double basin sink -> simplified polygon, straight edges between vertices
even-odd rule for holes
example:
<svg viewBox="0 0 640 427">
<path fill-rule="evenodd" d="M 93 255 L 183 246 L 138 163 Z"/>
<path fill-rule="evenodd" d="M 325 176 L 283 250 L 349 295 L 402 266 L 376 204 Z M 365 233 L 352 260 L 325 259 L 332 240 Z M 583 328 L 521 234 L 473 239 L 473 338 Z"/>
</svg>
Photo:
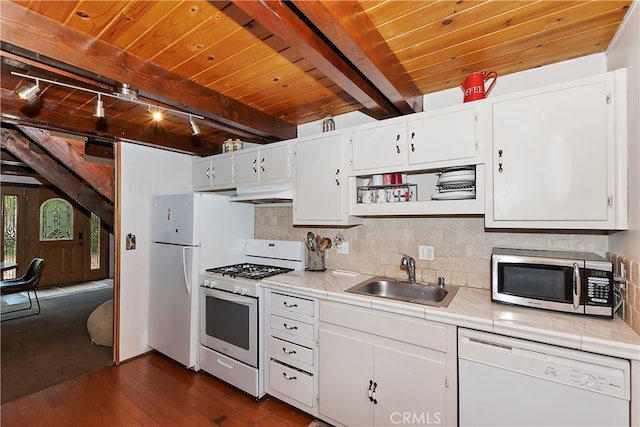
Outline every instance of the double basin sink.
<svg viewBox="0 0 640 427">
<path fill-rule="evenodd" d="M 375 277 L 365 281 L 348 289 L 344 292 L 395 300 L 438 307 L 447 307 L 457 292 L 458 287 L 449 285 L 442 287 L 432 284 L 427 284 L 413 283 L 390 278 L 379 277 Z"/>
</svg>

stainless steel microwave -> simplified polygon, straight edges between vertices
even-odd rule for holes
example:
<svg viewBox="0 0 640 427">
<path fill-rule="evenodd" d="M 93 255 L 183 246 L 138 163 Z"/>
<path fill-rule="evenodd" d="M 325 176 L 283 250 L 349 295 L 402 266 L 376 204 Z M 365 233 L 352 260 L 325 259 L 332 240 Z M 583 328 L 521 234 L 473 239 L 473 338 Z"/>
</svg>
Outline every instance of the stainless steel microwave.
<svg viewBox="0 0 640 427">
<path fill-rule="evenodd" d="M 594 253 L 500 248 L 494 248 L 491 257 L 491 279 L 492 301 L 523 306 L 598 317 L 612 318 L 618 306 L 618 293 L 614 292 L 613 263 Z"/>
</svg>

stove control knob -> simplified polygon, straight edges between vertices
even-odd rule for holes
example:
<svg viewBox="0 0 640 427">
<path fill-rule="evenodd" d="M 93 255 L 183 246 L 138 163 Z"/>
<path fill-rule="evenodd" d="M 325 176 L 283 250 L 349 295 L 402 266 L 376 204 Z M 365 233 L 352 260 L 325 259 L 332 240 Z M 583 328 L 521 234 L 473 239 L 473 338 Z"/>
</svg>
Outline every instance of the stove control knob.
<svg viewBox="0 0 640 427">
<path fill-rule="evenodd" d="M 236 285 L 234 285 L 233 292 L 236 293 L 240 293 L 240 287 Z"/>
<path fill-rule="evenodd" d="M 244 296 L 247 292 L 247 288 L 243 287 L 244 288 L 241 288 L 240 294 Z"/>
<path fill-rule="evenodd" d="M 211 287 L 211 283 L 210 280 L 206 279 L 204 279 L 202 285 L 205 287 Z"/>
</svg>

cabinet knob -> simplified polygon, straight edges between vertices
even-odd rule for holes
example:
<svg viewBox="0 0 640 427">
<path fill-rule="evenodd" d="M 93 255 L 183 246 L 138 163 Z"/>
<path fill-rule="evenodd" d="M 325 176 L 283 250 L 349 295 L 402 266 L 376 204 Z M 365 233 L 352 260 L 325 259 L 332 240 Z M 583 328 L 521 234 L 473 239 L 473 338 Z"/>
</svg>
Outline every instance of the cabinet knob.
<svg viewBox="0 0 640 427">
<path fill-rule="evenodd" d="M 503 166 L 502 168 L 503 162 L 503 151 L 504 150 L 500 149 L 498 151 L 498 172 L 501 173 L 503 172 Z"/>
<path fill-rule="evenodd" d="M 415 132 L 412 132 L 411 135 L 411 151 L 414 152 L 415 152 L 415 150 L 414 141 L 413 143 L 415 136 Z"/>
<path fill-rule="evenodd" d="M 400 148 L 398 142 L 400 139 L 400 134 L 398 134 L 396 138 L 396 150 L 399 155 L 400 153 Z"/>
<path fill-rule="evenodd" d="M 340 184 L 339 179 L 339 175 L 340 169 L 337 169 L 336 172 L 336 178 L 335 176 L 336 185 L 339 186 Z"/>
</svg>

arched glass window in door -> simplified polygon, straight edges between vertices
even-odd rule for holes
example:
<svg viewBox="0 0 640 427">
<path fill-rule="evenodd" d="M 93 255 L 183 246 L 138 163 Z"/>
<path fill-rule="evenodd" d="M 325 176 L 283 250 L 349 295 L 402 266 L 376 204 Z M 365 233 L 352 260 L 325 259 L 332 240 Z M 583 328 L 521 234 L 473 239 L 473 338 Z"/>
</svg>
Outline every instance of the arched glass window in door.
<svg viewBox="0 0 640 427">
<path fill-rule="evenodd" d="M 42 203 L 40 207 L 40 224 L 39 229 L 40 241 L 72 240 L 73 232 L 73 208 L 70 203 L 63 199 L 59 198 L 51 198 Z"/>
</svg>

